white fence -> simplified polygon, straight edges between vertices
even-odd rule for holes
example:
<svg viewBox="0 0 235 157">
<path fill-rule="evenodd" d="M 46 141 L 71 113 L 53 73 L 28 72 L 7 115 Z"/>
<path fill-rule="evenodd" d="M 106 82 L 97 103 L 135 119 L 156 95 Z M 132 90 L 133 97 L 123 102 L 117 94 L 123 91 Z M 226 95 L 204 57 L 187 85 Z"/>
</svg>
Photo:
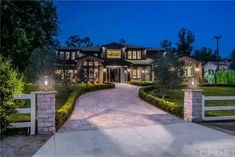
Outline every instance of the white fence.
<svg viewBox="0 0 235 157">
<path fill-rule="evenodd" d="M 202 116 L 203 120 L 208 121 L 225 120 L 235 120 L 235 115 L 233 116 L 223 116 L 207 117 L 205 116 L 205 112 L 207 111 L 211 111 L 228 110 L 235 110 L 235 105 L 231 106 L 205 106 L 205 101 L 214 100 L 219 100 L 217 101 L 224 100 L 235 100 L 235 96 L 203 96 L 202 94 Z"/>
<path fill-rule="evenodd" d="M 25 122 L 11 123 L 10 126 L 14 128 L 24 128 L 29 127 L 30 129 L 30 133 L 31 135 L 35 135 L 35 114 L 36 110 L 35 108 L 36 104 L 35 99 L 36 101 L 35 96 L 35 94 L 33 93 L 29 94 L 23 94 L 15 97 L 16 100 L 25 100 L 29 99 L 30 101 L 31 107 L 29 108 L 19 108 L 17 109 L 18 113 L 25 114 L 30 114 L 30 122 Z"/>
</svg>

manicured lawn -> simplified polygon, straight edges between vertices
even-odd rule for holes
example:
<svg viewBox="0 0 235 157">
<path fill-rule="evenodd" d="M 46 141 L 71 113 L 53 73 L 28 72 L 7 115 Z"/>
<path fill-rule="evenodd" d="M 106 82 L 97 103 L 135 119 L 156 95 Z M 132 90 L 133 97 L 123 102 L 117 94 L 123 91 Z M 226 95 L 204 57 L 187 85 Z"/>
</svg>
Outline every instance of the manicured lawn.
<svg viewBox="0 0 235 157">
<path fill-rule="evenodd" d="M 203 93 L 206 96 L 235 96 L 235 87 L 202 87 L 200 88 L 204 90 Z M 181 87 L 177 89 L 174 89 L 169 91 L 166 99 L 170 101 L 174 102 L 178 105 L 183 105 L 184 94 Z M 235 101 L 206 101 L 206 106 L 220 106 L 231 105 L 235 105 Z M 235 110 L 230 110 L 232 111 L 214 111 L 206 112 L 206 115 L 209 116 L 216 116 L 221 115 L 219 116 L 226 115 L 235 115 Z M 149 94 L 151 94 L 155 96 L 159 96 L 157 92 L 153 91 L 150 91 Z"/>
</svg>

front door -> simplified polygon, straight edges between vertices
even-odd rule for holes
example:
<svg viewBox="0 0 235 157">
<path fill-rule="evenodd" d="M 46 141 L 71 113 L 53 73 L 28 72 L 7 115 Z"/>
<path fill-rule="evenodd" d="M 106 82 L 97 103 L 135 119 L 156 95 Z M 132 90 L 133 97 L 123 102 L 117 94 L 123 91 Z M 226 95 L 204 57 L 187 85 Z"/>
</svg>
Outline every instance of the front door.
<svg viewBox="0 0 235 157">
<path fill-rule="evenodd" d="M 120 82 L 120 67 L 108 67 L 107 70 L 107 80 L 110 82 Z"/>
</svg>

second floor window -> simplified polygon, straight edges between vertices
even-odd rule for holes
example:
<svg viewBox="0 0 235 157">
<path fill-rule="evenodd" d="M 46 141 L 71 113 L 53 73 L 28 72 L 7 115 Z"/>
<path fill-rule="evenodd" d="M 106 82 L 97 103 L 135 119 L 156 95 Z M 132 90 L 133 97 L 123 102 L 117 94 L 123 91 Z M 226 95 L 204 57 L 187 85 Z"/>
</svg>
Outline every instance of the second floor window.
<svg viewBox="0 0 235 157">
<path fill-rule="evenodd" d="M 121 58 L 121 50 L 107 50 L 107 58 Z"/>
<path fill-rule="evenodd" d="M 76 56 L 75 52 L 72 52 L 71 55 L 71 59 L 74 60 L 75 60 L 75 54 Z"/>
<path fill-rule="evenodd" d="M 64 60 L 64 52 L 60 52 L 60 60 Z"/>
<path fill-rule="evenodd" d="M 66 60 L 69 60 L 70 58 L 70 52 L 66 52 Z"/>
<path fill-rule="evenodd" d="M 128 51 L 128 53 L 127 58 L 130 59 L 141 59 L 141 51 Z"/>
</svg>

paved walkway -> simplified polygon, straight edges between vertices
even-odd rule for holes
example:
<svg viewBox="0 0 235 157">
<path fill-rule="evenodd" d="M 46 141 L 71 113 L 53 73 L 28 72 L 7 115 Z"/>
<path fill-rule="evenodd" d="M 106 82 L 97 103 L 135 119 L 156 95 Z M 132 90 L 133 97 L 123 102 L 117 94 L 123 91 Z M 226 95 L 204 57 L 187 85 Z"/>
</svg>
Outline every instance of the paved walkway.
<svg viewBox="0 0 235 157">
<path fill-rule="evenodd" d="M 217 156 L 221 154 L 224 156 L 235 156 L 235 136 L 223 133 L 197 124 L 184 122 L 184 121 L 160 110 L 152 106 L 138 98 L 138 87 L 127 85 L 118 84 L 115 89 L 104 90 L 88 93 L 80 96 L 76 103 L 75 109 L 70 118 L 59 131 L 52 137 L 47 142 L 33 157 L 49 156 L 84 157 L 154 157 L 158 156 L 163 157 L 173 157 L 177 156 L 181 157 L 188 156 Z"/>
<path fill-rule="evenodd" d="M 87 130 L 115 128 L 125 127 L 124 128 L 139 126 L 147 126 L 157 124 L 169 124 L 183 122 L 182 120 L 171 115 L 149 104 L 142 100 L 138 96 L 138 91 L 139 87 L 123 84 L 116 84 L 116 89 L 102 90 L 85 94 L 79 97 L 77 101 L 75 106 L 74 111 L 69 119 L 59 131 L 60 132 L 65 132 Z"/>
</svg>

